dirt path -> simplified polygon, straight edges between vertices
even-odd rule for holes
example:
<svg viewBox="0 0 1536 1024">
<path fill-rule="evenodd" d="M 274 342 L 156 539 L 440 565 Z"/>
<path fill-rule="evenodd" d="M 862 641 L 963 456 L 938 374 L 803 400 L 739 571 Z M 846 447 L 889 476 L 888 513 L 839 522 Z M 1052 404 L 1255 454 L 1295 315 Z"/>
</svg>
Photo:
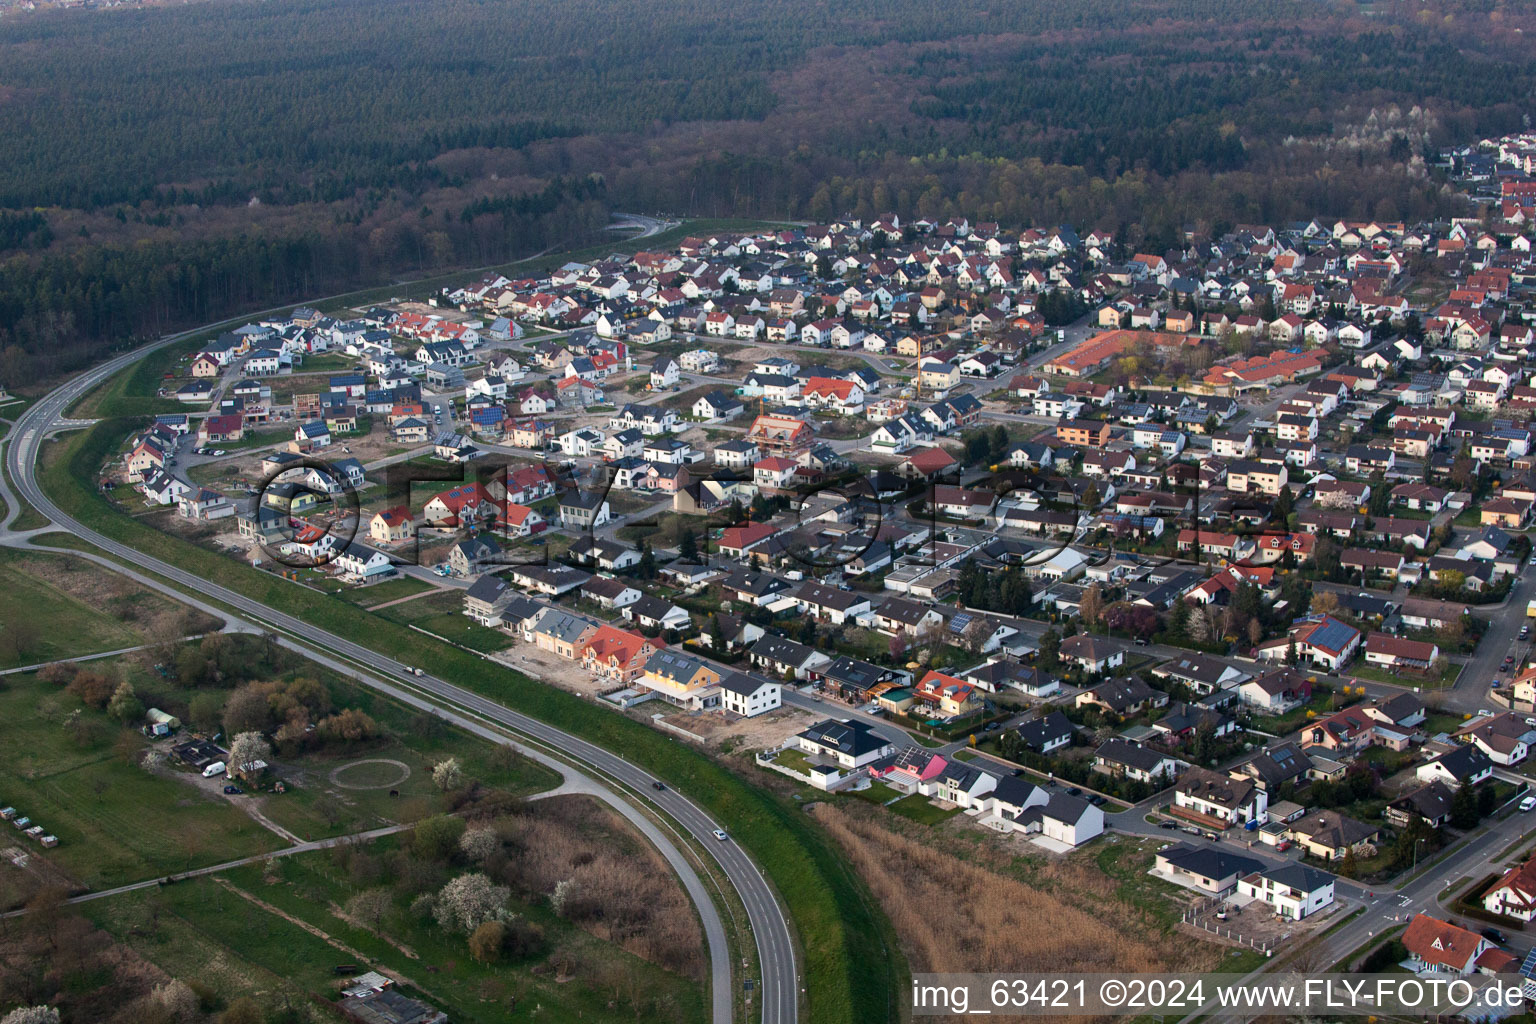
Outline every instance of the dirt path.
<svg viewBox="0 0 1536 1024">
<path fill-rule="evenodd" d="M 443 588 L 434 586 L 432 589 L 383 602 L 375 605 L 366 606 L 366 610 L 375 611 L 429 596 L 441 594 L 447 588 Z"/>
<path fill-rule="evenodd" d="M 242 889 L 223 877 L 214 877 L 215 882 L 248 902 L 320 939 L 359 963 L 371 965 L 371 969 L 394 979 L 397 983 L 411 986 L 437 1002 L 443 1001 L 417 982 L 406 976 L 376 963 L 375 958 L 346 944 L 315 925 L 296 917 Z M 407 955 L 416 956 L 402 949 Z"/>
</svg>

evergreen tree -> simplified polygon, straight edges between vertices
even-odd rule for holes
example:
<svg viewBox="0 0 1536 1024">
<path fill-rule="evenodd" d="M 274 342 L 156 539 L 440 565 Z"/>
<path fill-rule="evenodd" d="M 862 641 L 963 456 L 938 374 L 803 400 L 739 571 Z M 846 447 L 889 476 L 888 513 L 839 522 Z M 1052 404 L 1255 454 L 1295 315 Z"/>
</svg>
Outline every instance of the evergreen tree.
<svg viewBox="0 0 1536 1024">
<path fill-rule="evenodd" d="M 1042 634 L 1039 645 L 1038 659 L 1041 665 L 1049 670 L 1058 667 L 1061 636 L 1054 628 L 1049 628 Z"/>
<path fill-rule="evenodd" d="M 654 579 L 657 574 L 656 561 L 648 540 L 642 539 L 640 549 L 640 559 L 637 565 L 636 574 L 640 579 L 647 580 Z"/>
<path fill-rule="evenodd" d="M 699 557 L 698 546 L 692 529 L 686 529 L 681 536 L 679 546 L 679 558 L 686 562 L 697 562 Z"/>
<path fill-rule="evenodd" d="M 1477 797 L 1470 786 L 1464 785 L 1458 789 L 1453 798 L 1451 808 L 1451 824 L 1459 830 L 1465 831 L 1476 826 L 1479 820 Z"/>
<path fill-rule="evenodd" d="M 1010 446 L 1010 441 L 1007 429 L 1004 425 L 998 424 L 993 429 L 990 436 L 990 456 L 993 462 L 1001 462 L 1006 456 Z"/>
</svg>

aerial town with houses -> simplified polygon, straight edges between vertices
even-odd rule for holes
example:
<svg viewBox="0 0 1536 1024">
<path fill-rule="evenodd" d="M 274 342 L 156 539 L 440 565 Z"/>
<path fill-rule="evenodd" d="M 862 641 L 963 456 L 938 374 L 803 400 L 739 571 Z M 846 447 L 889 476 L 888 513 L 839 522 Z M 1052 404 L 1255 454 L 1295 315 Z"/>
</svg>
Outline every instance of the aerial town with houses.
<svg viewBox="0 0 1536 1024">
<path fill-rule="evenodd" d="M 709 235 L 517 278 L 491 272 L 431 297 L 327 313 L 304 307 L 206 339 L 165 374 L 161 395 L 184 406 L 133 435 L 103 471 L 102 486 L 148 521 L 301 585 L 388 609 L 404 621 L 692 742 L 741 744 L 759 768 L 829 793 L 871 790 L 1057 854 L 1125 832 L 1169 838 L 1152 873 L 1191 892 L 1190 915 L 1230 907 L 1264 943 L 1335 907 L 1335 892 L 1406 878 L 1422 860 L 1498 837 L 1488 824 L 1536 807 L 1527 783 L 1536 719 L 1526 576 L 1536 498 L 1536 136 L 1525 134 L 1442 155 L 1471 201 L 1468 216 L 1445 222 L 1244 225 L 1161 252 L 1133 251 L 1105 231 L 883 218 Z M 1454 904 L 1460 924 L 1432 905 L 1405 911 L 1401 957 L 1416 970 L 1526 972 L 1497 931 L 1536 919 L 1536 864 L 1505 838 Z"/>
</svg>

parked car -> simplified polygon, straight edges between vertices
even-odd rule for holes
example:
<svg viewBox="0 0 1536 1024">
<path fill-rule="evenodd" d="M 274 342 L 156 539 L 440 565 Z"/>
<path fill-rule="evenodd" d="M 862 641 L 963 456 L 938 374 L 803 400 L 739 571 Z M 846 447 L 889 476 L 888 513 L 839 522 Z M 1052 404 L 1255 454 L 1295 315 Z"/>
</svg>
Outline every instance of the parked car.
<svg viewBox="0 0 1536 1024">
<path fill-rule="evenodd" d="M 1529 812 L 1536 808 L 1536 796 L 1528 796 L 1521 800 L 1518 809 L 1522 812 Z"/>
<path fill-rule="evenodd" d="M 1088 800 L 1091 805 L 1102 807 L 1108 804 L 1108 800 L 1103 796 L 1098 794 L 1094 794 L 1088 797 Z"/>
<path fill-rule="evenodd" d="M 1158 821 L 1158 827 L 1165 829 L 1175 830 L 1181 828 L 1177 822 L 1169 820 Z"/>
<path fill-rule="evenodd" d="M 243 794 L 243 790 L 239 787 L 234 785 L 226 785 L 222 788 L 225 795 L 239 795 Z"/>
<path fill-rule="evenodd" d="M 1277 851 L 1284 852 L 1290 849 L 1292 845 L 1291 840 L 1281 840 L 1276 846 Z"/>
<path fill-rule="evenodd" d="M 1067 795 L 1075 797 L 1081 795 L 1083 791 L 1078 787 L 1074 786 L 1068 788 L 1066 792 Z"/>
<path fill-rule="evenodd" d="M 1507 939 L 1504 933 L 1497 929 L 1492 927 L 1481 929 L 1480 935 L 1484 938 L 1497 944 L 1505 944 Z"/>
</svg>

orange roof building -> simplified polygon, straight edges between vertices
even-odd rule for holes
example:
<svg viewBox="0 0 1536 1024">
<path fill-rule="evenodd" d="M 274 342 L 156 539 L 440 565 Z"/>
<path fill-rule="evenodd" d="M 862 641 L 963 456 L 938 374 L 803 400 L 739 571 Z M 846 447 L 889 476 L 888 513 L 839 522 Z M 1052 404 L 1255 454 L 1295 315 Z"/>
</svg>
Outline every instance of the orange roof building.
<svg viewBox="0 0 1536 1024">
<path fill-rule="evenodd" d="M 1120 329 L 1105 332 L 1089 338 L 1065 354 L 1054 358 L 1043 367 L 1045 372 L 1074 377 L 1091 375 L 1105 369 L 1112 359 L 1130 350 L 1143 341 L 1160 348 L 1197 347 L 1200 343 L 1200 338 L 1171 333 Z"/>
<path fill-rule="evenodd" d="M 1267 387 L 1321 371 L 1323 364 L 1323 354 L 1315 351 L 1299 353 L 1284 351 L 1264 356 L 1242 359 L 1215 365 L 1205 374 L 1204 383 L 1210 386 L 1238 390 Z"/>
<path fill-rule="evenodd" d="M 641 634 L 624 630 L 606 624 L 600 626 L 583 644 L 580 655 L 584 667 L 590 672 L 610 681 L 627 684 L 640 677 L 649 658 L 656 650 L 655 644 Z"/>
</svg>

